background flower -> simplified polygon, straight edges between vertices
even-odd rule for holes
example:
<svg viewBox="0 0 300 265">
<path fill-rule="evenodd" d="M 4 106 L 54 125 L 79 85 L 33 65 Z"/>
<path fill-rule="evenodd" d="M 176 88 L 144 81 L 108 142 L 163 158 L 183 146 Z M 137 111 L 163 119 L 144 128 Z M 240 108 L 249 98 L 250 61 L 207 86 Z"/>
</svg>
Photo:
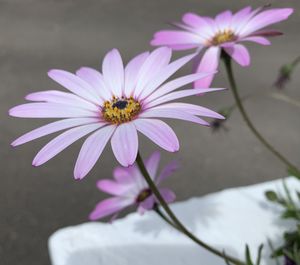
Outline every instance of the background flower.
<svg viewBox="0 0 300 265">
<path fill-rule="evenodd" d="M 183 50 L 195 48 L 199 51 L 206 47 L 207 49 L 204 53 L 198 66 L 195 72 L 209 72 L 214 71 L 218 68 L 221 51 L 222 49 L 233 58 L 236 62 L 242 66 L 248 66 L 250 63 L 250 56 L 246 47 L 239 43 L 245 41 L 257 43 L 263 45 L 269 45 L 272 43 L 266 38 L 282 34 L 274 30 L 261 30 L 268 26 L 286 19 L 292 14 L 293 8 L 281 8 L 271 9 L 259 8 L 252 10 L 249 6 L 242 9 L 234 14 L 228 10 L 219 14 L 214 18 L 204 16 L 200 16 L 194 13 L 185 13 L 182 18 L 182 23 L 174 23 L 180 30 L 165 30 L 157 32 L 151 42 L 152 45 L 157 46 L 164 45 L 176 50 Z M 195 87 L 209 87 L 213 79 L 213 75 L 195 82 Z"/>
<path fill-rule="evenodd" d="M 64 92 L 55 90 L 38 92 L 27 95 L 26 99 L 35 102 L 16 106 L 9 111 L 11 116 L 26 118 L 64 118 L 29 132 L 14 141 L 11 145 L 16 146 L 55 132 L 66 130 L 43 147 L 33 160 L 33 166 L 39 166 L 46 162 L 76 141 L 85 136 L 91 134 L 85 141 L 80 151 L 74 170 L 75 179 L 81 179 L 86 176 L 96 163 L 109 140 L 116 159 L 124 166 L 131 166 L 135 161 L 138 149 L 138 131 L 147 137 L 162 148 L 170 152 L 179 151 L 179 142 L 175 133 L 166 123 L 156 118 L 169 118 L 185 120 L 207 126 L 210 124 L 197 116 L 202 116 L 222 119 L 223 116 L 206 108 L 191 104 L 183 103 L 168 103 L 177 99 L 201 93 L 222 90 L 220 89 L 189 89 L 178 91 L 174 91 L 185 85 L 212 74 L 210 73 L 198 73 L 184 76 L 164 83 L 174 73 L 193 58 L 195 54 L 185 56 L 170 63 L 172 53 L 170 48 L 165 47 L 157 49 L 150 53 L 145 52 L 133 58 L 124 68 L 122 60 L 118 50 L 114 49 L 107 53 L 102 64 L 102 73 L 92 68 L 82 67 L 75 74 L 62 70 L 52 70 L 48 72 L 49 77 L 70 91 Z"/>
<path fill-rule="evenodd" d="M 99 219 L 109 215 L 114 214 L 131 205 L 136 205 L 138 212 L 142 214 L 147 210 L 152 210 L 156 202 L 156 198 L 152 193 L 148 186 L 137 165 L 135 164 L 127 168 L 117 167 L 114 171 L 114 180 L 106 179 L 98 181 L 97 186 L 100 190 L 105 192 L 114 196 L 114 197 L 104 200 L 98 203 L 90 215 L 90 219 L 93 220 Z M 174 161 L 165 166 L 159 174 L 157 174 L 160 158 L 160 152 L 154 152 L 148 159 L 145 165 L 150 175 L 156 184 L 156 185 L 160 185 L 162 181 L 171 175 L 175 171 L 178 169 L 178 163 Z M 169 203 L 174 201 L 176 196 L 173 191 L 167 188 L 158 188 L 165 201 Z M 112 219 L 116 218 L 115 214 Z"/>
</svg>

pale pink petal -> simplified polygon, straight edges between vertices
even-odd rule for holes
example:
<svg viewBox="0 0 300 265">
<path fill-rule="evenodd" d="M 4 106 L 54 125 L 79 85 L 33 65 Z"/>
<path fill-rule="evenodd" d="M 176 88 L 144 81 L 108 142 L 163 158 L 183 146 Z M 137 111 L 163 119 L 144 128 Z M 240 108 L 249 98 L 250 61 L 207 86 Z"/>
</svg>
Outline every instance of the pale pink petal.
<svg viewBox="0 0 300 265">
<path fill-rule="evenodd" d="M 243 8 L 233 15 L 232 22 L 232 26 L 234 30 L 238 31 L 238 28 L 239 30 L 241 24 L 247 19 L 251 11 L 251 7 L 250 6 L 246 6 L 248 7 Z"/>
<path fill-rule="evenodd" d="M 131 173 L 132 173 L 130 169 L 131 167 L 126 168 L 118 166 L 118 167 L 115 168 L 113 172 L 113 175 L 116 181 L 122 183 L 127 183 L 132 182 L 133 177 Z"/>
<path fill-rule="evenodd" d="M 149 56 L 150 53 L 149 52 L 145 52 L 140 54 L 135 57 L 126 65 L 125 70 L 125 82 L 124 93 L 126 97 L 128 97 L 132 96 L 132 94 L 135 88 L 140 70 L 142 66 L 146 60 Z"/>
<path fill-rule="evenodd" d="M 221 31 L 225 30 L 229 28 L 230 28 L 232 21 L 232 12 L 228 10 L 217 15 L 215 19 L 216 23 L 216 27 Z"/>
<path fill-rule="evenodd" d="M 293 9 L 291 8 L 275 8 L 277 9 L 272 9 L 264 11 L 253 17 L 247 24 L 242 30 L 241 28 L 240 34 L 241 36 L 245 36 L 265 27 L 275 23 L 285 20 L 293 13 Z"/>
<path fill-rule="evenodd" d="M 178 45 L 174 44 L 176 45 L 169 45 L 167 46 L 173 50 L 177 51 L 186 50 L 192 49 L 199 48 L 199 45 L 197 44 L 176 44 Z"/>
<path fill-rule="evenodd" d="M 165 47 L 161 47 L 156 49 L 151 53 L 143 64 L 139 72 L 135 90 L 133 95 L 138 96 L 142 92 L 146 84 L 156 76 L 161 70 L 163 68 L 169 64 L 171 58 L 172 52 L 170 48 Z"/>
<path fill-rule="evenodd" d="M 208 48 L 206 52 L 205 52 L 197 69 L 196 72 L 204 73 L 208 73 L 215 72 L 217 69 L 219 64 L 220 56 L 221 49 L 217 46 L 213 46 L 209 48 Z M 214 75 L 211 75 L 207 77 L 199 80 L 194 83 L 194 87 L 197 88 L 206 88 L 210 87 L 211 84 L 214 77 Z"/>
<path fill-rule="evenodd" d="M 97 104 L 100 99 L 100 103 L 101 102 L 101 98 L 97 95 L 92 87 L 86 82 L 82 79 L 75 75 L 69 72 L 63 70 L 53 69 L 48 72 L 48 76 L 55 81 L 73 93 L 78 95 L 79 96 L 96 104 Z"/>
<path fill-rule="evenodd" d="M 209 20 L 205 17 L 202 17 L 194 13 L 187 13 L 183 15 L 182 20 L 184 23 L 192 27 L 197 30 L 197 32 L 201 38 L 207 38 L 212 36 L 213 34 L 214 36 L 215 26 L 215 22 L 211 20 Z"/>
<path fill-rule="evenodd" d="M 62 118 L 83 117 L 98 117 L 99 113 L 85 109 L 80 108 L 78 107 L 66 106 L 62 104 L 54 103 L 29 103 L 25 104 L 19 105 L 9 110 L 9 115 L 14 117 L 29 118 Z"/>
<path fill-rule="evenodd" d="M 225 119 L 225 117 L 216 112 L 204 107 L 197 105 L 185 103 L 179 103 L 171 103 L 165 104 L 152 108 L 153 109 L 174 109 L 183 111 L 193 115 L 208 117 L 213 118 L 221 119 Z"/>
<path fill-rule="evenodd" d="M 98 180 L 97 185 L 98 189 L 109 194 L 119 196 L 124 195 L 128 190 L 130 186 L 123 183 L 121 184 L 109 179 Z"/>
<path fill-rule="evenodd" d="M 155 201 L 155 200 L 153 196 L 152 194 L 151 196 L 150 196 L 140 203 L 139 204 L 138 211 L 141 215 L 142 213 L 143 215 L 144 211 L 153 209 Z"/>
<path fill-rule="evenodd" d="M 107 143 L 115 130 L 116 126 L 114 125 L 109 125 L 105 127 L 98 130 L 86 139 L 82 146 L 75 165 L 74 171 L 74 175 L 75 179 L 81 179 L 85 177 L 94 166 L 102 153 Z"/>
<path fill-rule="evenodd" d="M 122 59 L 120 54 L 118 50 L 114 49 L 109 52 L 106 55 L 103 60 L 102 69 L 103 75 L 105 82 L 109 87 L 115 96 L 120 97 L 122 96 L 123 89 L 124 87 L 124 68 Z"/>
<path fill-rule="evenodd" d="M 257 43 L 263 45 L 271 45 L 271 43 L 267 38 L 259 36 L 249 36 L 251 37 L 247 37 L 240 40 L 243 41 L 248 41 Z"/>
<path fill-rule="evenodd" d="M 134 203 L 132 200 L 116 197 L 112 197 L 114 198 L 111 198 L 104 200 L 97 204 L 95 208 L 89 216 L 89 219 L 92 220 L 96 220 L 102 218 L 120 211 L 121 210 Z"/>
<path fill-rule="evenodd" d="M 148 80 L 150 81 L 144 88 L 141 92 L 140 95 L 141 98 L 145 98 L 149 95 L 155 90 L 172 75 L 177 71 L 184 65 L 194 58 L 194 57 L 198 54 L 195 53 L 188 55 L 174 61 L 168 65 L 161 69 L 161 70 L 152 80 Z M 140 96 L 137 94 L 136 92 L 136 96 Z"/>
<path fill-rule="evenodd" d="M 209 75 L 211 75 L 214 73 L 197 73 L 188 75 L 175 79 L 174 79 L 166 83 L 160 87 L 155 91 L 151 94 L 149 95 L 145 101 L 145 103 L 150 102 L 175 90 L 181 87 L 200 79 L 204 78 Z"/>
<path fill-rule="evenodd" d="M 203 38 L 202 38 L 194 33 L 184 31 L 168 30 L 163 30 L 165 31 L 160 31 L 155 33 L 153 38 L 150 43 L 150 44 L 154 46 L 158 46 L 165 45 L 165 46 L 182 44 L 186 45 L 187 44 L 197 44 L 201 45 L 203 42 Z"/>
<path fill-rule="evenodd" d="M 160 108 L 154 109 L 156 108 L 152 108 L 150 109 L 145 111 L 141 114 L 140 115 L 141 118 L 167 118 L 178 119 L 192 122 L 200 124 L 206 126 L 210 126 L 210 123 L 209 123 L 198 117 L 191 114 L 187 113 L 182 110 L 173 109 L 169 108 Z"/>
<path fill-rule="evenodd" d="M 147 105 L 144 107 L 147 109 L 158 105 L 163 103 L 177 99 L 194 95 L 202 93 L 203 94 L 204 93 L 217 91 L 224 90 L 224 88 L 195 88 L 193 89 L 189 89 L 173 92 L 154 100 L 149 103 L 147 101 Z"/>
<path fill-rule="evenodd" d="M 156 151 L 148 158 L 145 164 L 146 164 L 146 168 L 149 174 L 152 178 L 153 179 L 155 179 L 159 163 L 160 159 L 160 153 L 157 151 Z"/>
<path fill-rule="evenodd" d="M 227 53 L 239 64 L 244 67 L 249 65 L 250 63 L 250 56 L 248 51 L 246 47 L 240 44 L 236 44 L 235 46 L 229 47 L 224 48 L 226 52 Z"/>
<path fill-rule="evenodd" d="M 93 111 L 99 111 L 100 109 L 99 105 L 95 105 L 95 104 L 88 101 L 74 94 L 60 91 L 53 90 L 51 91 L 44 91 L 36 92 L 29 94 L 25 97 L 26 100 L 35 101 L 42 101 L 52 103 L 57 103 L 74 107 L 81 107 L 79 108 L 87 109 Z M 103 101 L 99 101 L 100 105 Z"/>
<path fill-rule="evenodd" d="M 178 170 L 179 166 L 179 165 L 178 161 L 173 161 L 171 162 L 165 166 L 159 175 L 156 180 L 156 184 L 159 184 L 171 175 L 176 171 Z"/>
<path fill-rule="evenodd" d="M 133 123 L 131 122 L 127 122 L 129 123 L 124 123 L 118 126 L 112 137 L 111 142 L 112 149 L 115 156 L 121 165 L 127 167 L 131 165 L 135 162 L 138 150 L 138 138 L 136 129 Z"/>
<path fill-rule="evenodd" d="M 100 123 L 96 124 L 93 124 L 85 125 L 71 129 L 61 134 L 55 138 L 42 148 L 35 157 L 32 164 L 35 166 L 39 166 L 46 162 L 52 158 L 65 149 L 73 143 L 86 135 L 105 125 L 104 123 Z"/>
<path fill-rule="evenodd" d="M 82 67 L 76 71 L 76 75 L 83 79 L 93 87 L 95 91 L 102 99 L 107 100 L 111 99 L 112 95 L 112 91 L 108 88 L 104 81 L 102 74 L 98 71 L 92 68 L 88 67 Z"/>
<path fill-rule="evenodd" d="M 12 144 L 12 146 L 17 146 L 36 139 L 59 131 L 82 125 L 93 123 L 98 123 L 100 119 L 96 118 L 75 118 L 71 119 L 66 119 L 54 122 L 43 126 L 29 132 L 16 139 Z"/>
<path fill-rule="evenodd" d="M 173 130 L 164 122 L 160 120 L 152 119 L 136 119 L 138 120 L 134 120 L 134 123 L 138 131 L 139 131 L 151 140 L 162 148 L 170 152 L 175 152 L 179 150 L 179 142 L 177 137 Z"/>
<path fill-rule="evenodd" d="M 167 203 L 170 203 L 175 201 L 176 197 L 175 193 L 170 189 L 166 188 L 159 188 L 159 190 L 162 196 Z"/>
</svg>

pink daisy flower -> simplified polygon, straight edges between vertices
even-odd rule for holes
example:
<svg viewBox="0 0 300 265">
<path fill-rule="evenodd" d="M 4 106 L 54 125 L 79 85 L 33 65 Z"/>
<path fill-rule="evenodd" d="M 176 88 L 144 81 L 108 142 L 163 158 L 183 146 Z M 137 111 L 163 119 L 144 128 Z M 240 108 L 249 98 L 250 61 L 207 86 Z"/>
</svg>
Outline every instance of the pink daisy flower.
<svg viewBox="0 0 300 265">
<path fill-rule="evenodd" d="M 114 196 L 114 197 L 99 202 L 89 216 L 90 220 L 95 220 L 114 214 L 113 219 L 116 217 L 116 213 L 131 205 L 136 205 L 139 213 L 143 214 L 145 211 L 153 209 L 155 203 L 158 203 L 148 186 L 148 185 L 136 164 L 135 164 L 127 168 L 119 167 L 115 168 L 113 175 L 114 175 L 114 180 L 106 179 L 98 181 L 97 186 L 100 190 L 105 192 Z M 157 186 L 159 186 L 163 180 L 170 176 L 175 171 L 178 169 L 178 163 L 174 161 L 165 166 L 159 174 L 157 174 L 158 164 L 159 166 L 160 156 L 159 152 L 154 152 L 146 161 L 145 165 L 150 175 Z M 176 196 L 173 191 L 167 188 L 158 188 L 161 194 L 166 202 L 169 203 L 174 201 Z"/>
<path fill-rule="evenodd" d="M 26 99 L 33 102 L 14 107 L 9 112 L 10 116 L 26 118 L 64 118 L 58 121 L 53 122 L 27 133 L 14 141 L 12 145 L 17 146 L 49 134 L 65 130 L 41 149 L 33 160 L 33 165 L 38 166 L 48 161 L 76 141 L 85 136 L 89 135 L 83 144 L 76 162 L 74 173 L 75 179 L 82 179 L 92 169 L 107 143 L 111 140 L 111 146 L 116 159 L 124 166 L 131 166 L 135 161 L 138 149 L 138 132 L 142 133 L 156 144 L 167 151 L 174 152 L 179 149 L 179 143 L 175 133 L 161 118 L 169 118 L 185 120 L 208 126 L 210 124 L 197 116 L 201 116 L 223 119 L 221 115 L 206 108 L 191 104 L 176 102 L 169 102 L 188 96 L 199 94 L 200 90 L 190 89 L 174 91 L 180 87 L 211 74 L 201 73 L 188 75 L 166 82 L 165 81 L 179 69 L 193 58 L 196 54 L 189 55 L 171 62 L 171 48 L 163 47 L 150 52 L 145 52 L 133 58 L 124 68 L 122 60 L 118 50 L 114 49 L 106 54 L 102 66 L 102 73 L 92 68 L 82 67 L 75 74 L 62 70 L 51 70 L 47 75 L 70 92 L 65 92 L 53 90 L 38 92 L 27 95 Z M 201 93 L 222 90 L 218 89 L 201 89 Z"/>
<path fill-rule="evenodd" d="M 253 10 L 249 7 L 245 7 L 234 14 L 230 11 L 225 11 L 219 14 L 214 18 L 206 17 L 191 13 L 184 14 L 182 18 L 182 23 L 174 23 L 180 30 L 165 30 L 156 32 L 151 42 L 155 46 L 167 46 L 175 50 L 183 50 L 196 48 L 200 51 L 206 48 L 199 64 L 197 65 L 196 72 L 210 72 L 214 71 L 218 68 L 221 51 L 223 50 L 228 54 L 239 64 L 244 67 L 250 65 L 250 56 L 247 48 L 240 42 L 254 42 L 263 45 L 269 45 L 272 43 L 266 38 L 282 34 L 280 32 L 272 30 L 261 30 L 272 24 L 277 23 L 286 19 L 292 14 L 293 8 L 280 8 L 265 10 L 265 8 L 260 8 Z M 213 74 L 194 83 L 194 87 L 209 87 L 213 79 Z"/>
</svg>

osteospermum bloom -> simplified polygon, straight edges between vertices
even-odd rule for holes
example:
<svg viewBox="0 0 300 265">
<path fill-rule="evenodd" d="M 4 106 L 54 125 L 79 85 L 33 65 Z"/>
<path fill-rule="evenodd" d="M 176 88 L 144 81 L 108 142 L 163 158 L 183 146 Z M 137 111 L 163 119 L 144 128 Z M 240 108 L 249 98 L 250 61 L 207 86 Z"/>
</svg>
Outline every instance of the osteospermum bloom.
<svg viewBox="0 0 300 265">
<path fill-rule="evenodd" d="M 136 164 L 126 168 L 118 167 L 114 170 L 114 180 L 107 179 L 99 180 L 97 186 L 100 190 L 105 192 L 114 196 L 114 197 L 99 202 L 89 216 L 91 220 L 95 220 L 114 214 L 113 219 L 116 215 L 115 214 L 127 207 L 135 204 L 139 213 L 143 213 L 148 210 L 151 210 L 158 201 L 153 194 Z M 178 164 L 175 160 L 165 166 L 159 174 L 157 174 L 160 157 L 159 152 L 154 152 L 146 161 L 145 165 L 149 174 L 157 186 L 159 186 L 163 180 L 170 176 L 178 168 Z M 167 188 L 163 188 L 159 187 L 159 190 L 162 196 L 167 203 L 173 202 L 175 199 L 175 195 L 173 191 Z"/>
<path fill-rule="evenodd" d="M 286 19 L 294 10 L 290 8 L 280 8 L 272 9 L 260 8 L 253 10 L 249 7 L 245 7 L 234 14 L 230 11 L 225 11 L 212 18 L 191 13 L 184 14 L 182 18 L 182 23 L 173 23 L 180 30 L 165 30 L 156 32 L 151 42 L 153 46 L 167 46 L 175 50 L 183 50 L 196 48 L 200 51 L 206 48 L 201 59 L 199 64 L 196 64 L 196 72 L 211 72 L 218 68 L 221 51 L 224 50 L 235 61 L 242 66 L 248 66 L 250 63 L 250 56 L 248 50 L 241 42 L 254 42 L 263 45 L 270 45 L 270 41 L 266 38 L 282 34 L 280 32 L 263 28 Z M 195 87 L 209 87 L 213 79 L 213 75 L 195 82 Z"/>
<path fill-rule="evenodd" d="M 135 161 L 138 149 L 138 131 L 167 151 L 174 152 L 179 149 L 179 143 L 175 133 L 166 123 L 156 118 L 171 118 L 189 121 L 204 125 L 210 125 L 197 115 L 215 118 L 224 118 L 220 114 L 200 106 L 178 102 L 170 103 L 170 101 L 197 94 L 200 90 L 189 89 L 178 91 L 174 91 L 183 86 L 208 75 L 201 73 L 184 76 L 165 83 L 168 78 L 195 56 L 194 54 L 183 57 L 170 63 L 171 55 L 171 49 L 165 47 L 157 49 L 150 53 L 146 52 L 134 57 L 124 68 L 121 56 L 115 48 L 106 54 L 102 66 L 102 73 L 92 68 L 82 67 L 75 74 L 62 70 L 52 70 L 48 72 L 49 77 L 70 91 L 66 92 L 54 90 L 38 92 L 27 95 L 26 99 L 34 102 L 13 107 L 9 112 L 11 116 L 30 118 L 65 118 L 36 129 L 22 136 L 11 144 L 16 146 L 55 132 L 66 130 L 41 149 L 33 160 L 33 165 L 38 166 L 46 162 L 76 141 L 85 136 L 90 135 L 83 144 L 76 162 L 74 173 L 75 179 L 81 179 L 92 169 L 110 138 L 113 153 L 122 166 L 131 166 Z M 214 91 L 221 89 L 208 89 L 200 93 Z"/>
</svg>

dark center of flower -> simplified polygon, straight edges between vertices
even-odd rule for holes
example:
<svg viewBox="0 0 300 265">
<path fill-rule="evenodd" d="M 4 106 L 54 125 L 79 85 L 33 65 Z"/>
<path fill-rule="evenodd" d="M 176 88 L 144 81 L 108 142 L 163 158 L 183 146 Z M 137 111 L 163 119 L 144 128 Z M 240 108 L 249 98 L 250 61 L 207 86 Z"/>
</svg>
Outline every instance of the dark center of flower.
<svg viewBox="0 0 300 265">
<path fill-rule="evenodd" d="M 102 108 L 102 115 L 104 119 L 108 122 L 115 124 L 119 124 L 124 123 L 130 121 L 137 116 L 141 109 L 141 104 L 136 100 L 132 97 L 128 98 L 122 97 L 123 98 L 112 97 L 114 98 L 110 101 L 105 101 Z"/>
<path fill-rule="evenodd" d="M 228 42 L 234 41 L 236 38 L 236 37 L 233 31 L 229 29 L 227 30 L 221 31 L 216 34 L 209 42 L 210 44 L 215 46 Z"/>
<path fill-rule="evenodd" d="M 139 195 L 137 196 L 136 201 L 138 203 L 142 202 L 149 197 L 152 193 L 153 192 L 149 189 L 144 189 L 146 190 L 141 191 Z"/>
</svg>

